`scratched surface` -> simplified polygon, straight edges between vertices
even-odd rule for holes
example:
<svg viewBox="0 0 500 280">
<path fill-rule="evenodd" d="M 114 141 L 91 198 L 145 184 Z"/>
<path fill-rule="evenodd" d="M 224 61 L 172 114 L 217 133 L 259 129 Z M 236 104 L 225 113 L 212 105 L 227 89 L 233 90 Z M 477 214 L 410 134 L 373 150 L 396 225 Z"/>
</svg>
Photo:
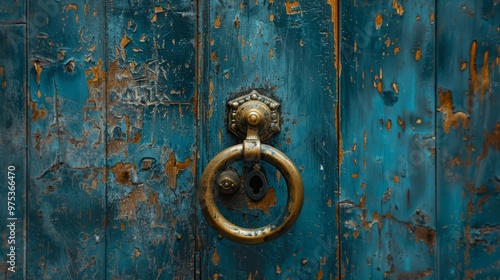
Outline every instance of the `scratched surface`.
<svg viewBox="0 0 500 280">
<path fill-rule="evenodd" d="M 26 23 L 26 0 L 3 0 L 0 4 L 0 23 Z"/>
<path fill-rule="evenodd" d="M 107 153 L 108 157 L 107 204 L 107 261 L 106 274 L 109 279 L 191 279 L 194 272 L 194 249 L 196 154 L 196 102 L 195 83 L 196 55 L 195 42 L 196 20 L 196 6 L 188 0 L 172 1 L 106 1 L 107 15 L 106 30 L 108 37 L 107 50 L 108 54 L 107 73 L 108 102 L 107 107 Z"/>
<path fill-rule="evenodd" d="M 26 222 L 26 155 L 26 107 L 25 103 L 26 95 L 26 54 L 25 25 L 0 25 L 0 96 L 2 100 L 0 104 L 0 155 L 0 181 L 2 185 L 0 217 L 2 227 L 1 232 L 2 240 L 0 262 L 0 278 L 5 279 L 8 275 L 10 279 L 23 279 L 24 271 L 26 266 L 24 254 L 25 244 L 25 237 L 24 226 Z M 12 216 L 7 209 L 8 185 L 8 167 L 13 165 L 14 169 L 15 197 L 10 202 L 15 203 Z M 8 272 L 10 257 L 6 255 L 11 253 L 10 246 L 15 246 L 15 273 Z M 7 221 L 8 218 L 17 218 L 15 235 L 11 235 L 6 225 L 13 221 Z"/>
<path fill-rule="evenodd" d="M 340 187 L 341 195 L 339 205 L 340 216 L 342 276 L 346 279 L 366 279 L 370 276 L 379 279 L 386 277 L 394 279 L 414 279 L 428 276 L 435 277 L 435 256 L 436 214 L 434 176 L 435 165 L 434 158 L 435 151 L 434 128 L 435 109 L 434 98 L 434 1 L 403 2 L 399 1 L 343 1 L 341 13 L 341 47 L 342 69 L 340 80 L 342 158 L 340 165 Z"/>
<path fill-rule="evenodd" d="M 334 279 L 383 279 L 496 279 L 500 273 L 498 242 L 500 234 L 500 116 L 499 109 L 500 63 L 499 4 L 495 1 L 367 1 L 265 0 L 156 1 L 40 0 L 18 1 L 10 0 L 0 3 L 0 150 L 0 182 L 4 185 L 7 165 L 15 165 L 17 190 L 16 273 L 7 279 L 170 279 Z M 272 243 L 256 246 L 240 245 L 218 237 L 197 210 L 196 186 L 204 166 L 220 151 L 239 141 L 227 130 L 226 101 L 255 89 L 281 102 L 282 130 L 268 142 L 288 155 L 299 168 L 305 184 L 304 211 L 291 231 Z M 286 203 L 286 184 L 274 167 L 263 164 L 271 189 L 261 202 L 253 203 L 241 192 L 232 201 L 221 199 L 218 203 L 230 220 L 245 227 L 262 226 L 277 217 Z M 1 279 L 6 273 L 7 231 L 2 229 Z M 2 207 L 0 217 L 3 222 L 7 214 Z"/>
<path fill-rule="evenodd" d="M 227 240 L 217 238 L 217 234 L 203 222 L 203 217 L 199 218 L 199 232 L 201 236 L 201 279 L 311 279 L 315 277 L 327 279 L 337 276 L 337 238 L 335 208 L 337 184 L 336 97 L 335 36 L 332 12 L 333 7 L 325 1 L 213 1 L 205 1 L 203 23 L 206 28 L 200 32 L 205 44 L 203 50 L 202 79 L 203 86 L 200 94 L 202 129 L 201 154 L 203 166 L 219 152 L 238 141 L 227 129 L 226 118 L 226 103 L 232 97 L 244 94 L 255 88 L 281 102 L 282 124 L 280 133 L 273 137 L 270 143 L 288 155 L 299 169 L 303 178 L 305 195 L 304 207 L 298 220 L 290 232 L 268 244 L 252 246 L 237 244 Z M 231 221 L 245 227 L 262 226 L 276 218 L 283 209 L 286 199 L 286 184 L 273 166 L 263 165 L 271 188 L 260 202 L 253 203 L 243 194 L 232 198 L 233 203 L 221 202 L 219 206 Z M 235 166 L 242 175 L 241 166 Z"/>
<path fill-rule="evenodd" d="M 437 112 L 437 165 L 438 237 L 439 277 L 446 279 L 497 279 L 500 274 L 500 253 L 499 247 L 500 225 L 500 119 L 499 107 L 500 97 L 500 31 L 499 27 L 500 5 L 495 1 L 462 1 L 456 3 L 438 2 L 437 19 L 437 90 L 436 94 Z"/>
<path fill-rule="evenodd" d="M 106 204 L 105 139 L 105 79 L 103 70 L 104 50 L 104 8 L 100 1 L 44 1 L 32 0 L 29 4 L 30 9 L 28 22 L 28 88 L 29 173 L 27 243 L 27 278 L 32 279 L 68 279 L 101 277 L 105 268 L 105 208 Z"/>
</svg>

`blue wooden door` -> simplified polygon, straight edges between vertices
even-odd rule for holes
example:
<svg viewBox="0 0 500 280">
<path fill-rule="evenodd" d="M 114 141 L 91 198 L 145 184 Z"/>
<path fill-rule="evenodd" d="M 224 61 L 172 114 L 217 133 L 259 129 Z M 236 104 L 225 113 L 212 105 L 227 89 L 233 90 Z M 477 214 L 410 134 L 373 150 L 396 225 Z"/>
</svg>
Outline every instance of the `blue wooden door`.
<svg viewBox="0 0 500 280">
<path fill-rule="evenodd" d="M 498 110 L 500 82 L 500 5 L 497 1 L 297 0 L 157 0 L 153 1 L 81 0 L 7 0 L 0 3 L 0 163 L 2 239 L 0 271 L 2 279 L 457 279 L 497 279 L 500 272 L 498 243 L 500 234 L 500 114 Z M 281 130 L 265 143 L 286 154 L 297 168 L 304 184 L 303 209 L 293 228 L 266 244 L 246 245 L 226 239 L 209 225 L 199 204 L 199 182 L 208 163 L 223 150 L 242 141 L 228 130 L 228 101 L 254 91 L 278 101 Z M 284 176 L 274 165 L 263 162 L 259 165 L 269 187 L 263 198 L 255 202 L 242 190 L 232 196 L 215 196 L 222 214 L 235 225 L 252 229 L 271 223 L 286 209 L 288 187 Z M 238 162 L 232 166 L 242 176 L 249 168 Z"/>
</svg>

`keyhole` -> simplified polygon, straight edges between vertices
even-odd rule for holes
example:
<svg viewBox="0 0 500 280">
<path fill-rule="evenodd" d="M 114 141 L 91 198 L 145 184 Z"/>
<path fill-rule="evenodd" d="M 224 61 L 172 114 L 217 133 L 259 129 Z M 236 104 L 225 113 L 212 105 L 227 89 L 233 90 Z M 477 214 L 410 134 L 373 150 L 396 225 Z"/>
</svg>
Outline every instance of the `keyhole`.
<svg viewBox="0 0 500 280">
<path fill-rule="evenodd" d="M 251 199 L 256 201 L 259 200 L 266 194 L 268 186 L 267 185 L 267 179 L 264 173 L 259 170 L 253 170 L 247 174 L 245 181 L 245 189 L 247 194 Z"/>
<path fill-rule="evenodd" d="M 254 194 L 259 194 L 259 193 L 262 188 L 264 183 L 260 176 L 254 175 L 250 180 L 250 186 L 252 189 Z"/>
</svg>

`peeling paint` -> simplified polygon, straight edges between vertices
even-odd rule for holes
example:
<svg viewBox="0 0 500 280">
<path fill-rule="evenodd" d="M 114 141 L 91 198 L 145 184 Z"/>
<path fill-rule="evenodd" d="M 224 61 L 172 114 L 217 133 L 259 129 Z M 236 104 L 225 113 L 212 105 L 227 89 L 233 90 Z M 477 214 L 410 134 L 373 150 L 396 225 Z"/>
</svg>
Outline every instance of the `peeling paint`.
<svg viewBox="0 0 500 280">
<path fill-rule="evenodd" d="M 403 15 L 404 11 L 403 6 L 399 4 L 397 0 L 393 0 L 392 2 L 392 6 L 396 11 L 397 14 L 401 16 Z"/>
<path fill-rule="evenodd" d="M 118 217 L 119 219 L 132 220 L 136 220 L 138 211 L 141 204 L 147 201 L 147 198 L 145 194 L 144 187 L 140 186 L 133 189 L 126 197 L 122 199 L 120 203 L 121 207 L 121 211 Z"/>
<path fill-rule="evenodd" d="M 445 133 L 449 133 L 451 127 L 457 129 L 461 122 L 463 128 L 469 128 L 469 119 L 468 115 L 463 112 L 453 112 L 453 108 L 452 97 L 451 91 L 444 91 L 441 89 L 439 89 L 439 99 L 440 105 L 437 110 L 442 113 L 443 117 L 443 128 Z"/>
<path fill-rule="evenodd" d="M 36 102 L 31 101 L 30 104 L 30 108 L 32 112 L 32 119 L 35 123 L 40 119 L 44 119 L 47 112 L 46 112 L 45 108 L 40 108 L 38 111 L 37 107 L 38 107 Z"/>
<path fill-rule="evenodd" d="M 215 249 L 212 256 L 212 262 L 215 266 L 219 266 L 218 265 L 220 261 L 220 256 L 217 250 L 217 248 L 215 248 Z"/>
<path fill-rule="evenodd" d="M 221 21 L 221 17 L 222 16 L 218 15 L 217 16 L 215 19 L 214 23 L 214 27 L 218 29 L 219 27 L 220 29 Z"/>
<path fill-rule="evenodd" d="M 422 52 L 420 48 L 417 48 L 415 52 L 415 60 L 418 61 L 420 60 L 422 56 Z"/>
<path fill-rule="evenodd" d="M 379 30 L 382 25 L 383 21 L 383 17 L 381 13 L 377 14 L 374 20 L 376 29 Z"/>
<path fill-rule="evenodd" d="M 115 180 L 117 184 L 122 185 L 126 185 L 130 186 L 133 184 L 132 181 L 132 174 L 135 173 L 136 168 L 134 164 L 128 163 L 122 163 L 120 162 L 110 169 L 115 175 Z"/>
<path fill-rule="evenodd" d="M 483 151 L 480 156 L 478 156 L 477 160 L 477 164 L 479 164 L 482 160 L 486 158 L 490 149 L 491 148 L 496 149 L 494 150 L 500 151 L 500 122 L 497 122 L 494 130 L 490 133 L 484 132 L 484 136 Z"/>
<path fill-rule="evenodd" d="M 284 3 L 286 9 L 286 13 L 289 15 L 292 15 L 297 14 L 302 12 L 300 9 L 299 2 L 291 2 L 288 0 Z"/>
<path fill-rule="evenodd" d="M 126 31 L 124 29 L 124 35 L 121 40 L 120 43 L 120 48 L 121 56 L 124 62 L 125 60 L 126 62 L 126 55 L 125 48 L 132 40 L 131 38 L 127 37 Z"/>
<path fill-rule="evenodd" d="M 171 189 L 176 189 L 177 187 L 177 176 L 180 170 L 181 171 L 187 169 L 191 164 L 191 158 L 187 158 L 184 162 L 178 162 L 174 153 L 172 152 L 169 157 L 168 161 L 165 165 L 165 166 L 164 170 L 167 177 L 167 187 Z"/>
<path fill-rule="evenodd" d="M 269 188 L 267 192 L 261 200 L 257 201 L 249 200 L 247 205 L 249 209 L 254 210 L 260 210 L 267 214 L 268 215 L 270 215 L 270 208 L 276 206 L 277 204 L 277 199 L 274 188 Z"/>
</svg>

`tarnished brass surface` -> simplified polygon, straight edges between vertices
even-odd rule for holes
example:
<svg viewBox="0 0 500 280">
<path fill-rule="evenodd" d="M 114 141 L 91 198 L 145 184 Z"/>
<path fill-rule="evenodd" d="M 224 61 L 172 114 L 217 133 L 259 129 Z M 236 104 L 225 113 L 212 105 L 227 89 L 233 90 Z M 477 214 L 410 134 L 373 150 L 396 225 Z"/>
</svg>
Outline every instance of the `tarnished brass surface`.
<svg viewBox="0 0 500 280">
<path fill-rule="evenodd" d="M 241 139 L 249 138 L 248 131 L 249 127 L 255 127 L 258 131 L 258 136 L 261 141 L 266 141 L 275 133 L 280 131 L 280 123 L 278 110 L 280 103 L 268 97 L 259 94 L 257 91 L 253 90 L 251 93 L 237 98 L 228 102 L 229 109 L 228 124 L 228 129 Z"/>
<path fill-rule="evenodd" d="M 284 212 L 270 224 L 259 228 L 247 228 L 238 226 L 232 223 L 223 216 L 219 210 L 214 199 L 214 190 L 216 187 L 216 180 L 217 174 L 221 172 L 234 163 L 243 159 L 243 154 L 244 148 L 243 143 L 230 147 L 217 154 L 209 163 L 202 174 L 201 183 L 199 190 L 199 198 L 202 212 L 208 222 L 219 234 L 228 239 L 237 242 L 245 244 L 258 244 L 268 242 L 277 238 L 289 230 L 298 218 L 302 208 L 303 202 L 303 184 L 301 176 L 294 164 L 285 154 L 273 147 L 265 144 L 261 144 L 261 159 L 275 166 L 280 172 L 287 183 L 288 191 L 287 203 Z"/>
<path fill-rule="evenodd" d="M 264 243 L 275 239 L 290 229 L 297 219 L 301 211 L 303 202 L 303 183 L 299 172 L 292 161 L 283 153 L 269 145 L 261 144 L 261 140 L 266 140 L 279 130 L 279 116 L 277 110 L 280 104 L 272 99 L 261 95 L 255 89 L 250 94 L 240 97 L 229 102 L 229 129 L 239 137 L 243 139 L 243 143 L 228 148 L 218 154 L 209 162 L 202 175 L 199 196 L 202 211 L 209 224 L 221 235 L 233 241 L 246 244 L 255 244 Z M 225 194 L 231 194 L 229 187 L 221 186 L 221 178 L 227 181 L 228 177 L 224 170 L 237 161 L 241 160 L 247 163 L 259 163 L 261 159 L 275 166 L 285 179 L 288 187 L 288 195 L 287 204 L 283 213 L 269 225 L 258 228 L 246 228 L 235 225 L 222 216 L 214 200 L 214 191 L 218 185 L 220 191 Z"/>
<path fill-rule="evenodd" d="M 240 179 L 237 172 L 233 169 L 229 169 L 222 172 L 221 172 L 219 176 L 217 176 L 216 181 L 219 191 L 225 194 L 233 194 L 237 191 L 240 186 Z"/>
</svg>

